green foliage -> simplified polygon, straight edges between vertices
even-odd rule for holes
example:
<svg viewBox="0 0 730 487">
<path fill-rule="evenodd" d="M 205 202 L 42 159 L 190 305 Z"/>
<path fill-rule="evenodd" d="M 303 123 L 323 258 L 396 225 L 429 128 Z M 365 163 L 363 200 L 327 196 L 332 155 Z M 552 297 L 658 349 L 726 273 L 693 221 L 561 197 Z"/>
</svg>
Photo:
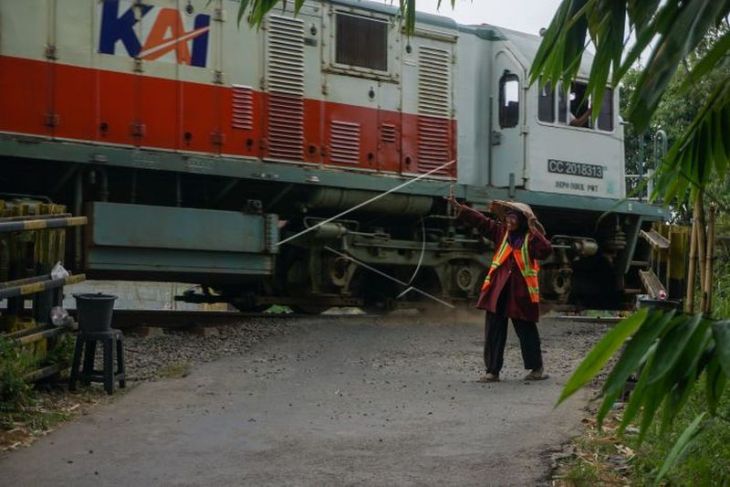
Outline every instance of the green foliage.
<svg viewBox="0 0 730 487">
<path fill-rule="evenodd" d="M 701 389 L 695 388 L 683 410 L 677 415 L 672 429 L 664 434 L 657 428 L 650 428 L 641 444 L 632 430 L 621 437 L 615 435 L 616 422 L 621 416 L 620 410 L 615 410 L 607 417 L 604 432 L 592 430 L 574 440 L 575 456 L 560 467 L 556 478 L 563 480 L 556 485 L 650 485 L 658 483 L 669 485 L 726 486 L 730 481 L 730 421 L 719 416 L 707 418 L 705 401 Z M 730 389 L 724 393 L 718 409 L 725 415 L 730 411 Z"/>
<path fill-rule="evenodd" d="M 32 386 L 25 381 L 24 377 L 32 368 L 34 360 L 31 354 L 21 347 L 17 346 L 7 339 L 0 337 L 0 413 L 18 411 L 33 404 L 35 396 Z"/>
<path fill-rule="evenodd" d="M 632 479 L 636 485 L 646 485 L 656 481 L 660 478 L 672 485 L 724 486 L 730 482 L 730 422 L 720 416 L 706 418 L 706 403 L 701 390 L 695 390 L 688 401 L 686 408 L 677 416 L 673 430 L 666 434 L 662 434 L 657 430 L 653 430 L 648 433 L 634 460 Z M 730 410 L 730 390 L 724 393 L 718 409 L 726 415 Z"/>
<path fill-rule="evenodd" d="M 282 9 L 286 9 L 287 5 L 291 3 L 286 0 L 241 0 L 237 17 L 239 24 L 245 15 L 247 14 L 247 20 L 250 25 L 259 27 L 263 22 L 264 16 L 278 4 L 282 3 Z M 304 0 L 294 0 L 294 10 L 298 13 L 304 3 Z"/>
<path fill-rule="evenodd" d="M 638 313 L 622 321 L 605 335 L 603 339 L 597 343 L 578 367 L 565 386 L 558 401 L 558 405 L 589 382 L 598 374 L 605 364 L 629 336 L 634 333 L 639 326 L 645 321 L 648 311 L 645 309 Z"/>
<path fill-rule="evenodd" d="M 701 78 L 692 79 L 692 89 L 686 89 L 692 67 L 696 65 L 730 29 L 726 23 L 722 23 L 718 28 L 712 29 L 694 51 L 683 61 L 668 85 L 665 93 L 645 131 L 641 135 L 631 123 L 624 127 L 625 143 L 626 169 L 629 174 L 646 174 L 650 170 L 659 167 L 661 151 L 657 138 L 658 130 L 666 132 L 668 144 L 672 145 L 681 139 L 703 107 L 715 88 L 720 85 L 730 72 L 730 66 L 720 63 L 711 71 Z M 623 85 L 620 111 L 623 117 L 628 117 L 629 102 L 633 97 L 643 67 L 635 67 L 628 71 L 622 81 Z M 688 205 L 684 195 L 680 194 L 676 201 L 664 200 L 673 205 L 676 222 L 687 222 L 691 214 L 691 205 Z M 713 178 L 707 190 L 714 200 L 727 193 L 718 188 L 713 188 L 718 182 L 722 183 L 726 178 Z M 645 145 L 642 155 L 640 141 L 643 137 Z M 730 208 L 730 201 L 723 201 L 724 206 Z"/>
<path fill-rule="evenodd" d="M 728 198 L 727 177 L 730 153 L 730 35 L 727 21 L 730 1 L 696 0 L 685 1 L 587 0 L 564 0 L 544 37 L 531 69 L 531 81 L 549 82 L 554 86 L 560 81 L 566 83 L 575 80 L 588 36 L 596 48 L 588 89 L 594 101 L 593 116 L 597 115 L 602 93 L 607 85 L 615 87 L 623 80 L 627 86 L 627 96 L 622 109 L 629 121 L 627 155 L 632 172 L 647 172 L 639 155 L 638 134 L 663 128 L 667 133 L 671 148 L 658 168 L 654 196 L 661 196 L 665 204 L 674 203 L 687 215 L 686 195 L 693 201 L 715 185 L 725 183 L 725 189 L 712 199 L 724 209 L 730 208 L 721 198 Z M 599 425 L 618 398 L 630 373 L 641 372 L 624 414 L 622 427 L 639 420 L 639 443 L 647 436 L 661 411 L 661 431 L 666 432 L 682 411 L 693 391 L 700 375 L 706 370 L 704 409 L 715 415 L 730 371 L 730 321 L 714 322 L 704 318 L 653 312 L 643 316 L 635 315 L 618 326 L 625 330 L 635 330 L 603 387 L 603 400 L 598 413 Z M 596 345 L 566 384 L 560 402 L 591 380 L 610 357 L 623 343 L 624 334 L 613 331 Z M 659 476 L 664 475 L 681 455 L 699 429 L 702 419 L 698 415 L 668 454 Z M 622 38 L 627 29 L 636 32 L 636 42 L 627 52 Z M 652 48 L 647 66 L 631 70 L 640 54 Z M 728 279 L 720 273 L 719 280 Z"/>
<path fill-rule="evenodd" d="M 687 451 L 693 441 L 701 431 L 701 424 L 705 417 L 705 413 L 700 413 L 682 433 L 672 447 L 664 461 L 653 483 L 657 484 L 662 480 L 667 473 Z"/>
<path fill-rule="evenodd" d="M 603 386 L 603 400 L 599 412 L 599 423 L 618 397 L 629 374 L 639 372 L 639 379 L 632 393 L 623 416 L 622 429 L 635 420 L 640 420 L 640 440 L 656 420 L 657 412 L 662 406 L 661 429 L 666 431 L 684 406 L 699 376 L 706 370 L 712 377 L 706 384 L 707 396 L 714 399 L 720 396 L 730 370 L 730 320 L 713 321 L 698 315 L 692 316 L 657 310 L 642 310 L 620 323 L 600 341 L 594 347 L 567 382 L 559 401 L 564 400 L 597 375 L 616 350 L 622 346 L 629 335 L 633 335 L 626 345 Z"/>
<path fill-rule="evenodd" d="M 304 3 L 304 0 L 241 0 L 237 16 L 239 24 L 245 16 L 250 26 L 261 27 L 266 14 L 279 4 L 284 8 L 293 3 L 295 13 L 299 12 Z M 405 20 L 405 27 L 407 32 L 412 33 L 415 27 L 416 13 L 416 0 L 397 0 L 402 16 Z M 453 8 L 457 0 L 448 0 Z M 439 9 L 444 0 L 438 0 L 437 8 Z M 395 3 L 393 0 L 389 3 Z"/>
<path fill-rule="evenodd" d="M 656 196 L 661 193 L 666 202 L 678 197 L 682 198 L 688 189 L 692 190 L 690 200 L 695 200 L 714 174 L 725 175 L 730 157 L 730 143 L 725 134 L 730 133 L 730 76 L 728 76 L 711 93 L 704 106 L 683 135 L 672 146 L 657 174 Z"/>
<path fill-rule="evenodd" d="M 66 333 L 57 338 L 53 346 L 49 349 L 45 359 L 45 362 L 49 365 L 58 365 L 62 367 L 70 366 L 73 355 L 75 343 L 75 339 L 73 335 Z"/>
<path fill-rule="evenodd" d="M 716 263 L 715 274 L 717 276 L 715 290 L 715 294 L 713 297 L 713 310 L 716 316 L 730 316 L 730 253 L 720 257 Z M 724 234 L 730 236 L 730 233 Z"/>
</svg>

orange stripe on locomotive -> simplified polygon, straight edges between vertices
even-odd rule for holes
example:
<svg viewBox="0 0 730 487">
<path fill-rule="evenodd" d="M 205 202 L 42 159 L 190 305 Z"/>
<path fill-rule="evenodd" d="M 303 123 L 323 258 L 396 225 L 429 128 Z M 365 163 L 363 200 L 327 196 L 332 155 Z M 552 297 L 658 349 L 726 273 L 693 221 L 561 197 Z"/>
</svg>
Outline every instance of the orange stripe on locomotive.
<svg viewBox="0 0 730 487">
<path fill-rule="evenodd" d="M 26 56 L 23 49 L 9 48 L 0 53 L 0 131 L 97 143 L 273 159 L 395 173 L 419 173 L 456 157 L 456 119 L 440 119 L 403 111 L 375 100 L 366 107 L 351 94 L 335 100 L 317 99 L 317 93 L 307 93 L 294 102 L 302 108 L 293 135 L 286 132 L 286 123 L 272 128 L 269 118 L 277 108 L 272 100 L 280 95 L 248 87 L 239 87 L 226 78 L 227 84 L 199 82 L 202 73 L 211 73 L 215 23 L 198 29 L 174 9 L 145 6 L 142 15 L 145 20 L 157 15 L 138 39 L 136 29 L 133 37 L 140 50 L 140 72 L 135 72 L 135 61 L 125 39 L 119 34 L 101 42 L 99 46 L 82 45 L 79 37 L 70 45 L 59 44 L 58 57 Z M 133 3 L 108 1 L 101 4 L 101 24 L 109 19 L 121 25 Z M 190 58 L 198 40 L 209 50 L 203 61 Z M 90 53 L 85 61 L 69 60 L 64 54 L 73 50 Z M 259 50 L 264 48 L 266 30 L 256 33 Z M 19 4 L 4 2 L 4 9 L 12 16 Z M 438 141 L 428 140 L 420 131 L 422 125 L 431 137 L 436 130 Z M 455 177 L 456 169 L 453 165 L 448 174 Z M 59 11 L 58 16 L 66 15 L 70 8 Z M 236 113 L 243 105 L 248 114 Z M 31 43 L 41 42 L 29 33 Z M 249 122 L 240 122 L 241 117 L 249 117 Z M 63 16 L 58 22 L 70 22 Z M 174 59 L 160 59 L 163 54 Z M 279 110 L 287 110 L 284 102 Z M 32 46 L 38 53 L 41 46 Z"/>
</svg>

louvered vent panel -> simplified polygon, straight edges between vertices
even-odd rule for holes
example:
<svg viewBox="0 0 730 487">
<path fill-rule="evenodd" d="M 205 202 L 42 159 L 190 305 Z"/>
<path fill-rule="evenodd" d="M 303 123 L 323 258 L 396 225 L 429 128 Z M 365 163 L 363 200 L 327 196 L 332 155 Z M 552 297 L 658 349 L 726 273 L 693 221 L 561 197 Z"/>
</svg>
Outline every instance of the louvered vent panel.
<svg viewBox="0 0 730 487">
<path fill-rule="evenodd" d="M 330 145 L 331 161 L 337 163 L 358 164 L 359 160 L 360 144 L 360 124 L 356 123 L 337 121 L 332 121 L 330 128 Z"/>
<path fill-rule="evenodd" d="M 396 129 L 395 125 L 391 124 L 383 123 L 381 126 L 381 139 L 383 143 L 396 143 Z"/>
<path fill-rule="evenodd" d="M 451 114 L 451 69 L 451 56 L 449 51 L 427 47 L 419 47 L 419 69 L 418 98 L 419 114 L 450 118 Z"/>
<path fill-rule="evenodd" d="M 302 156 L 304 116 L 304 42 L 303 20 L 269 15 L 268 19 L 267 56 L 267 86 L 269 93 L 267 128 L 268 149 L 270 157 L 301 160 Z"/>
<path fill-rule="evenodd" d="M 233 85 L 232 90 L 232 127 L 236 129 L 248 130 L 252 130 L 253 126 L 253 90 L 249 87 L 238 85 Z"/>
<path fill-rule="evenodd" d="M 450 161 L 450 137 L 451 97 L 451 53 L 446 50 L 427 47 L 419 47 L 418 109 L 419 113 L 418 130 L 418 172 L 426 172 L 436 168 Z M 445 175 L 449 174 L 449 167 L 435 174 Z"/>
<path fill-rule="evenodd" d="M 440 119 L 420 117 L 418 124 L 418 168 L 419 172 L 426 172 L 436 168 L 450 161 L 449 138 L 450 124 L 448 119 Z M 447 167 L 435 173 L 435 174 L 447 175 L 451 169 Z"/>
</svg>

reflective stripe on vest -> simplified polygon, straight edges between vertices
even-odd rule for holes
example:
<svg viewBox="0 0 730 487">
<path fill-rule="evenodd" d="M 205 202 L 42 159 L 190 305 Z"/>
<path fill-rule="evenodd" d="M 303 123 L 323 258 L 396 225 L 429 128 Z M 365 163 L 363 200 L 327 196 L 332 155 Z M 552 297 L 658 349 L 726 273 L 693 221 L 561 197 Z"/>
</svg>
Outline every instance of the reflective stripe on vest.
<svg viewBox="0 0 730 487">
<path fill-rule="evenodd" d="M 509 256 L 513 256 L 522 275 L 525 280 L 531 302 L 535 303 L 539 303 L 539 286 L 538 279 L 539 265 L 537 261 L 529 258 L 528 246 L 529 234 L 525 235 L 521 249 L 513 249 L 508 242 L 508 232 L 506 232 L 498 249 L 494 256 L 489 270 L 480 291 L 485 292 L 489 289 L 493 272 L 506 261 Z"/>
</svg>

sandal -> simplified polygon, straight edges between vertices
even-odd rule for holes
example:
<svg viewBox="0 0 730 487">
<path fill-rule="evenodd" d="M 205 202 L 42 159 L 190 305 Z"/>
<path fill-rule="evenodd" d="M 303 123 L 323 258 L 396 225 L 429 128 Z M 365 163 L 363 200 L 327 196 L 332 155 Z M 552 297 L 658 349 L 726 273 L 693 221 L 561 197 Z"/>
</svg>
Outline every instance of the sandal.
<svg viewBox="0 0 730 487">
<path fill-rule="evenodd" d="M 500 382 L 499 374 L 490 373 L 486 373 L 478 378 L 476 382 L 482 383 Z"/>
<path fill-rule="evenodd" d="M 534 369 L 525 376 L 524 380 L 532 381 L 545 380 L 545 379 L 549 378 L 549 375 L 545 374 L 543 368 L 541 367 L 537 369 Z"/>
</svg>

